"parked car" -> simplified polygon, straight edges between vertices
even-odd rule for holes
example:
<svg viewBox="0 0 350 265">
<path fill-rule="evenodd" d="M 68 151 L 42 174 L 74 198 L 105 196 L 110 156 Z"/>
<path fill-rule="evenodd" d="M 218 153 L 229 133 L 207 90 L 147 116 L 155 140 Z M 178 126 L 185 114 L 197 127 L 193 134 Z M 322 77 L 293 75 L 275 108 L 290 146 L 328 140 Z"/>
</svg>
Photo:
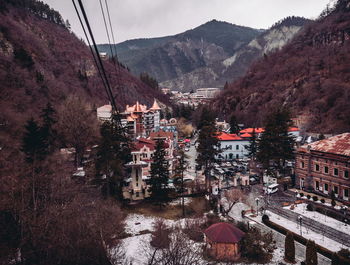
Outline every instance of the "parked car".
<svg viewBox="0 0 350 265">
<path fill-rule="evenodd" d="M 279 184 L 270 184 L 270 185 L 264 188 L 265 193 L 268 194 L 272 194 L 277 192 L 279 188 Z"/>
</svg>

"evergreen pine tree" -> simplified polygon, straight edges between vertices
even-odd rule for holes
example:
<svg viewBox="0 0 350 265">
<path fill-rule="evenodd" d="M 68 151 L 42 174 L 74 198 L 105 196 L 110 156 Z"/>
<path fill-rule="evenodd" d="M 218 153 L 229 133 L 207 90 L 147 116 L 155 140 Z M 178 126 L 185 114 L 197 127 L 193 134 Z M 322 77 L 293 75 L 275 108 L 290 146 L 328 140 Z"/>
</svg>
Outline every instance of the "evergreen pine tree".
<svg viewBox="0 0 350 265">
<path fill-rule="evenodd" d="M 46 146 L 47 146 L 47 153 L 51 154 L 54 150 L 55 143 L 57 138 L 57 132 L 54 128 L 54 126 L 57 122 L 56 117 L 56 112 L 51 104 L 52 103 L 47 103 L 46 107 L 42 110 L 41 116 L 42 120 L 42 125 L 41 130 L 42 136 Z"/>
<path fill-rule="evenodd" d="M 337 253 L 333 252 L 331 261 L 331 265 L 340 265 L 341 263 L 339 256 Z"/>
<path fill-rule="evenodd" d="M 285 238 L 285 260 L 288 262 L 293 263 L 295 260 L 295 247 L 293 235 L 292 233 L 288 232 Z"/>
<path fill-rule="evenodd" d="M 254 127 L 252 134 L 252 136 L 249 141 L 249 145 L 245 147 L 248 151 L 248 157 L 252 159 L 253 160 L 255 159 L 257 151 L 257 138 L 255 129 Z"/>
<path fill-rule="evenodd" d="M 164 140 L 158 139 L 156 143 L 155 151 L 153 155 L 153 162 L 151 163 L 151 167 L 150 176 L 151 174 L 149 192 L 151 193 L 150 198 L 154 201 L 159 203 L 160 208 L 163 204 L 169 200 L 168 193 L 169 192 L 168 185 L 169 174 L 168 167 L 168 162 L 165 157 L 166 156 L 165 145 Z"/>
<path fill-rule="evenodd" d="M 288 129 L 292 124 L 289 111 L 283 108 L 272 112 L 267 118 L 265 128 L 265 130 L 262 134 L 258 142 L 257 160 L 263 164 L 264 169 L 268 170 L 268 174 L 275 175 L 277 170 L 284 173 L 285 161 L 289 159 L 293 159 L 294 157 L 293 153 L 294 137 L 288 134 Z"/>
<path fill-rule="evenodd" d="M 306 245 L 306 253 L 305 264 L 308 265 L 317 265 L 318 263 L 317 257 L 317 253 L 315 243 L 314 241 L 308 240 L 307 244 Z"/>
<path fill-rule="evenodd" d="M 107 180 L 106 187 L 106 191 L 107 195 L 116 195 L 121 196 L 121 192 L 122 186 L 121 184 L 126 172 L 124 166 L 127 162 L 131 160 L 130 140 L 127 135 L 124 128 L 121 126 L 119 117 L 117 114 L 113 114 L 111 120 L 112 121 L 107 121 L 102 124 L 100 130 L 101 138 L 97 152 L 96 169 L 97 174 L 101 174 L 105 175 Z"/>
<path fill-rule="evenodd" d="M 26 156 L 26 161 L 31 164 L 32 164 L 39 160 L 43 160 L 45 158 L 46 154 L 47 146 L 43 137 L 41 128 L 38 125 L 32 117 L 27 123 L 25 126 L 25 132 L 22 141 L 22 146 L 21 150 L 23 151 Z"/>
<path fill-rule="evenodd" d="M 231 115 L 229 125 L 230 123 L 230 133 L 233 134 L 239 134 L 240 130 L 240 129 L 237 122 L 235 115 L 233 115 L 235 114 Z"/>
<path fill-rule="evenodd" d="M 175 170 L 176 174 L 176 175 L 181 177 L 181 187 L 182 193 L 184 190 L 184 172 L 186 169 L 188 164 L 186 160 L 188 157 L 182 149 L 179 152 L 178 161 L 177 161 L 178 163 Z M 183 217 L 185 216 L 184 199 L 183 195 L 182 197 L 182 207 Z"/>
</svg>

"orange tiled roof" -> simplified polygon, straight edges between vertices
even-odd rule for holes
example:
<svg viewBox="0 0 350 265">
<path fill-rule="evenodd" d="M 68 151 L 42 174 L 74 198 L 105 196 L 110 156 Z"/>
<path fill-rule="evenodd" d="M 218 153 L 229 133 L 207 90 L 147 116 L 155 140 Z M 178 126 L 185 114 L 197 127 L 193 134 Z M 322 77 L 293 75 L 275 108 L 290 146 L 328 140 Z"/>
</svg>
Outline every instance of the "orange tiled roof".
<svg viewBox="0 0 350 265">
<path fill-rule="evenodd" d="M 259 133 L 257 134 L 261 133 L 265 131 L 264 128 L 251 128 L 247 128 L 240 131 L 241 134 L 249 133 L 249 134 L 253 133 L 253 130 L 255 129 L 255 133 Z"/>
<path fill-rule="evenodd" d="M 245 138 L 251 138 L 252 136 L 252 135 L 248 133 L 243 133 L 245 134 L 240 135 L 240 137 Z"/>
<path fill-rule="evenodd" d="M 216 137 L 219 139 L 217 140 L 224 141 L 228 141 L 243 140 L 243 139 L 236 134 L 218 133 Z"/>
</svg>

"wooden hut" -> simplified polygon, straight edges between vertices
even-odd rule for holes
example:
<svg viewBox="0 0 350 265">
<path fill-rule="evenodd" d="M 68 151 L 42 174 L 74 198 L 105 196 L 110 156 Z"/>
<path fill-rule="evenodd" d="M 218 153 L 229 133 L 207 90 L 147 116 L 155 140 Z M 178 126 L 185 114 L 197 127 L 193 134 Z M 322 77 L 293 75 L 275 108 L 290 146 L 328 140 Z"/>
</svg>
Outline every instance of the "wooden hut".
<svg viewBox="0 0 350 265">
<path fill-rule="evenodd" d="M 245 233 L 233 225 L 229 223 L 220 222 L 212 225 L 204 231 L 205 236 L 206 248 L 208 254 L 211 257 L 218 260 L 224 260 L 235 261 L 240 258 L 240 248 L 239 243 L 245 234 Z"/>
</svg>

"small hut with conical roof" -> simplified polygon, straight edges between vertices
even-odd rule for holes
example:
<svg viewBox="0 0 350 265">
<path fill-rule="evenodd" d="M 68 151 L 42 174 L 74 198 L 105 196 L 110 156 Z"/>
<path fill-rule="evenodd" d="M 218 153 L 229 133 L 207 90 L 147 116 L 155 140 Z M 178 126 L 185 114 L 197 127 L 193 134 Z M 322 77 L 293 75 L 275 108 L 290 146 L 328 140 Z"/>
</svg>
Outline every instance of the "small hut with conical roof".
<svg viewBox="0 0 350 265">
<path fill-rule="evenodd" d="M 239 243 L 244 236 L 246 234 L 233 225 L 229 223 L 220 222 L 212 225 L 204 231 L 205 236 L 206 248 L 208 254 L 211 257 L 218 260 L 224 260 L 235 261 L 240 258 L 240 247 Z"/>
</svg>

